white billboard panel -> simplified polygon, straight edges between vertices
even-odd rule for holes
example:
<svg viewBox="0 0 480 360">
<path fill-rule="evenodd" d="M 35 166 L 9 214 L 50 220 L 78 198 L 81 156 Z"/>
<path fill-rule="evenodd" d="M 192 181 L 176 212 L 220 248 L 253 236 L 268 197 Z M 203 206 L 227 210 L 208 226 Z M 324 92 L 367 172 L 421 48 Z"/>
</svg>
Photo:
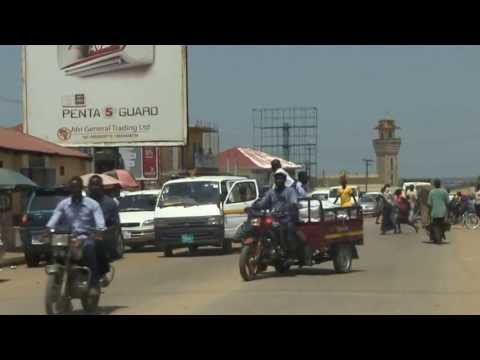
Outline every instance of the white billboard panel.
<svg viewBox="0 0 480 360">
<path fill-rule="evenodd" d="M 23 78 L 25 131 L 29 134 L 65 146 L 79 147 L 164 146 L 186 145 L 188 125 L 187 92 L 187 55 L 185 46 L 143 45 L 26 45 L 23 54 Z"/>
</svg>

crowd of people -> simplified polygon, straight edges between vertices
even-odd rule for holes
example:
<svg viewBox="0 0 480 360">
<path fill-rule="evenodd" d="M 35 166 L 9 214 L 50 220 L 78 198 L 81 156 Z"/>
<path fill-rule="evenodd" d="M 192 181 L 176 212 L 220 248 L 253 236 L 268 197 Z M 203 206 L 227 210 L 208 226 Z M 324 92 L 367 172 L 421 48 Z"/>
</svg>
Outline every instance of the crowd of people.
<svg viewBox="0 0 480 360">
<path fill-rule="evenodd" d="M 381 190 L 381 194 L 377 199 L 377 212 L 376 223 L 379 224 L 381 218 L 381 234 L 383 235 L 392 230 L 396 234 L 402 232 L 401 227 L 402 224 L 408 225 L 418 232 L 418 227 L 415 223 L 415 219 L 418 208 L 418 198 L 414 186 L 412 185 L 405 191 L 398 189 L 392 193 L 390 184 L 386 184 Z"/>
</svg>

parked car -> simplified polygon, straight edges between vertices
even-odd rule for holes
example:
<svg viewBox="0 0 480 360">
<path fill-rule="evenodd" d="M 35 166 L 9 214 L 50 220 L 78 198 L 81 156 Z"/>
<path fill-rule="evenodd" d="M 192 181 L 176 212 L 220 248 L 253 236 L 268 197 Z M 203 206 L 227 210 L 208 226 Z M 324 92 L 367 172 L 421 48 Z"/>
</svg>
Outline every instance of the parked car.
<svg viewBox="0 0 480 360">
<path fill-rule="evenodd" d="M 147 245 L 151 245 L 155 243 L 154 221 L 155 209 L 161 190 L 147 190 L 134 192 L 123 193 L 120 199 L 119 209 L 122 232 L 125 243 L 133 250 L 138 250 Z"/>
<path fill-rule="evenodd" d="M 155 213 L 155 238 L 159 246 L 163 248 L 165 256 L 172 256 L 173 248 L 183 248 L 188 247 L 191 252 L 195 252 L 199 246 L 221 246 L 226 254 L 232 251 L 232 241 L 237 241 L 237 233 L 247 218 L 245 209 L 253 204 L 260 197 L 257 182 L 243 177 L 223 176 L 200 176 L 202 177 L 186 178 L 168 181 L 164 184 Z"/>
<path fill-rule="evenodd" d="M 366 193 L 359 199 L 359 203 L 362 208 L 363 214 L 366 216 L 374 216 L 377 214 L 378 210 L 378 206 L 377 197 L 379 196 L 374 193 Z"/>
<path fill-rule="evenodd" d="M 27 203 L 26 211 L 22 218 L 20 229 L 20 234 L 24 252 L 26 263 L 28 267 L 34 267 L 39 265 L 40 261 L 44 260 L 49 261 L 51 254 L 51 248 L 49 242 L 41 236 L 45 232 L 46 225 L 58 203 L 70 195 L 69 191 L 63 187 L 58 188 L 41 188 L 32 193 Z"/>
<path fill-rule="evenodd" d="M 331 208 L 336 207 L 339 205 L 334 205 L 332 201 L 330 201 L 329 197 L 329 193 L 330 193 L 329 189 L 316 189 L 309 194 L 309 197 L 313 198 L 313 199 L 322 201 L 322 207 L 325 208 Z"/>
</svg>

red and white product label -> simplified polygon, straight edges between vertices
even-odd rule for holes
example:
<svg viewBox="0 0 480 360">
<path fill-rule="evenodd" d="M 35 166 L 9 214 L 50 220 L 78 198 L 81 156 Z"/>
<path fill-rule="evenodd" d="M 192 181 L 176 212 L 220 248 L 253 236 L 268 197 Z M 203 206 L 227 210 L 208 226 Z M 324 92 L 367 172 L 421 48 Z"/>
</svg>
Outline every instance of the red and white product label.
<svg viewBox="0 0 480 360">
<path fill-rule="evenodd" d="M 89 45 L 88 54 L 88 56 L 95 56 L 101 54 L 108 53 L 119 50 L 120 49 L 122 45 Z"/>
</svg>

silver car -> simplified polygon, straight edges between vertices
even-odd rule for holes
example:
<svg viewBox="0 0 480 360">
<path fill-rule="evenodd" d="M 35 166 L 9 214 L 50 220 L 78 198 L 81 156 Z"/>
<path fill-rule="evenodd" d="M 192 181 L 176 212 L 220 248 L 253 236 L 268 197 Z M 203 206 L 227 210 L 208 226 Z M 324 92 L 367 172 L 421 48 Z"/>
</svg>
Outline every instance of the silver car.
<svg viewBox="0 0 480 360">
<path fill-rule="evenodd" d="M 364 196 L 359 199 L 359 204 L 361 205 L 363 212 L 364 216 L 374 216 L 377 214 L 378 210 L 378 203 L 376 197 L 371 195 L 366 195 L 368 196 Z"/>
</svg>

